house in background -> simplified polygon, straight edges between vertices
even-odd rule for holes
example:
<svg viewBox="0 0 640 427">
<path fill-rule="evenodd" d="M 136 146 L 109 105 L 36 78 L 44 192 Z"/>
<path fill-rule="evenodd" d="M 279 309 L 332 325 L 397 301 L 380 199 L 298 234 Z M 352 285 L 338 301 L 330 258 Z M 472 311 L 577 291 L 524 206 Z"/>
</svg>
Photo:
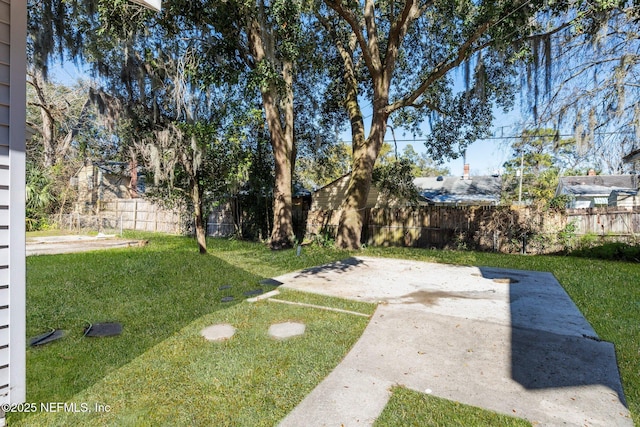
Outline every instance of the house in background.
<svg viewBox="0 0 640 427">
<path fill-rule="evenodd" d="M 628 163 L 640 162 L 640 149 L 636 149 L 631 152 L 622 158 L 623 162 Z"/>
<path fill-rule="evenodd" d="M 449 206 L 484 206 L 495 205 L 499 204 L 502 187 L 502 179 L 499 175 L 487 176 L 470 176 L 469 171 L 469 165 L 465 165 L 465 170 L 463 176 L 431 177 L 414 178 L 414 182 L 420 194 L 419 205 L 424 206 L 428 205 Z M 311 211 L 324 210 L 338 210 L 346 195 L 346 191 L 351 174 L 347 174 L 317 190 L 313 194 L 311 206 Z M 406 201 L 386 198 L 373 183 L 364 208 L 402 207 L 409 205 Z"/>
<path fill-rule="evenodd" d="M 628 208 L 632 208 L 640 205 L 640 198 L 638 194 L 638 190 L 615 190 L 610 193 L 608 206 L 614 206 Z"/>
<path fill-rule="evenodd" d="M 638 177 L 635 175 L 596 175 L 592 169 L 587 176 L 573 176 L 561 177 L 556 191 L 556 196 L 565 195 L 569 195 L 573 197 L 570 208 L 587 208 L 605 206 L 633 207 L 640 206 L 640 199 L 638 196 Z"/>
<path fill-rule="evenodd" d="M 118 199 L 134 199 L 144 192 L 144 177 L 139 175 L 139 169 L 131 163 L 111 161 L 109 162 L 87 162 L 76 174 L 72 179 L 72 184 L 77 190 L 78 197 L 75 212 L 91 212 L 98 203 Z"/>
<path fill-rule="evenodd" d="M 469 164 L 464 165 L 464 172 L 463 176 L 431 177 L 415 178 L 414 182 L 423 200 L 421 204 L 445 206 L 494 206 L 499 204 L 502 190 L 502 179 L 500 175 L 482 176 L 471 176 L 469 173 Z"/>
<path fill-rule="evenodd" d="M 325 210 L 335 210 L 339 209 L 342 202 L 346 198 L 346 193 L 350 178 L 350 173 L 348 173 L 313 192 L 311 200 L 311 205 L 310 210 L 314 211 Z M 377 207 L 384 203 L 378 189 L 373 184 L 369 192 L 365 208 L 370 208 Z"/>
</svg>

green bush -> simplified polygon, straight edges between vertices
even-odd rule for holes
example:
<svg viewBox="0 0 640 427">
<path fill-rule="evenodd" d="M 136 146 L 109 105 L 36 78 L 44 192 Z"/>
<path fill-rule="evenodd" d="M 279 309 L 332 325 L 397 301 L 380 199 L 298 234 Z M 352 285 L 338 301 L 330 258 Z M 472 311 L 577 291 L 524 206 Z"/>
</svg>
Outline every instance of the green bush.
<svg viewBox="0 0 640 427">
<path fill-rule="evenodd" d="M 26 166 L 26 184 L 25 188 L 26 198 L 25 211 L 26 231 L 34 231 L 48 228 L 48 216 L 56 200 L 54 189 L 53 181 L 48 170 L 36 166 L 29 162 Z"/>
<path fill-rule="evenodd" d="M 574 196 L 564 194 L 556 196 L 549 200 L 547 207 L 550 209 L 563 210 L 569 207 L 571 203 L 574 199 Z"/>
<path fill-rule="evenodd" d="M 588 249 L 593 247 L 597 245 L 600 241 L 600 236 L 596 233 L 591 232 L 583 235 L 579 238 L 578 244 L 578 248 L 581 249 Z"/>
<path fill-rule="evenodd" d="M 560 230 L 557 234 L 558 243 L 562 246 L 564 250 L 570 250 L 574 243 L 576 237 L 576 233 L 577 227 L 575 222 L 568 222 L 562 230 Z"/>
</svg>

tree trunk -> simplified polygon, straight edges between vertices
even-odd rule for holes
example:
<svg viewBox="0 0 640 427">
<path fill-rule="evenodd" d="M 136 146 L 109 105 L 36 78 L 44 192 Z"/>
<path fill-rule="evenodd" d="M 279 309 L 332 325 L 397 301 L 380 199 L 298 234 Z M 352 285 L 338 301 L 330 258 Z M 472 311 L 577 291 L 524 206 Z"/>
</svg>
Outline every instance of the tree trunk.
<svg viewBox="0 0 640 427">
<path fill-rule="evenodd" d="M 373 169 L 381 147 L 383 143 L 386 129 L 386 115 L 375 113 L 369 137 L 362 144 L 354 144 L 353 161 L 352 171 L 345 198 L 341 206 L 341 212 L 336 239 L 336 246 L 340 248 L 355 250 L 360 248 L 363 224 L 364 212 L 372 180 Z M 353 141 L 364 140 L 364 127 L 358 127 L 358 138 Z"/>
<path fill-rule="evenodd" d="M 292 182 L 291 167 L 286 149 L 279 147 L 274 147 L 275 167 L 275 180 L 273 206 L 273 226 L 270 238 L 270 248 L 276 250 L 288 248 L 293 246 L 292 238 L 293 234 L 292 215 Z"/>
<path fill-rule="evenodd" d="M 263 94 L 263 100 L 271 136 L 271 142 L 273 150 L 275 166 L 275 178 L 273 208 L 273 227 L 270 239 L 270 248 L 276 250 L 284 249 L 293 247 L 292 193 L 292 173 L 294 164 L 293 159 L 294 154 L 293 129 L 294 114 L 293 109 L 292 66 L 291 62 L 286 62 L 283 67 L 283 75 L 286 87 L 285 99 L 281 100 L 282 109 L 284 109 L 285 125 L 283 129 L 280 120 L 279 110 L 274 102 L 274 97 L 269 94 Z M 273 93 L 277 89 L 273 88 L 269 93 Z"/>
<path fill-rule="evenodd" d="M 138 164 L 136 154 L 132 146 L 129 150 L 130 157 L 129 166 L 130 179 L 129 192 L 131 198 L 138 198 L 138 172 L 137 174 Z"/>
<path fill-rule="evenodd" d="M 268 82 L 261 88 L 263 104 L 275 161 L 275 180 L 273 206 L 273 226 L 270 239 L 270 248 L 276 250 L 293 247 L 292 196 L 292 176 L 294 151 L 293 124 L 294 119 L 293 98 L 293 62 L 284 60 L 282 67 L 282 75 L 285 85 L 285 93 L 281 98 L 278 94 L 278 88 L 274 82 Z M 272 49 L 266 50 L 265 46 L 272 46 L 271 34 L 262 30 L 267 26 L 255 19 L 248 26 L 250 50 L 255 62 L 268 61 L 273 64 L 277 62 Z M 284 126 L 280 120 L 284 115 Z"/>
<path fill-rule="evenodd" d="M 46 81 L 43 73 L 41 69 L 37 68 L 28 75 L 32 77 L 29 82 L 34 89 L 38 100 L 37 106 L 39 107 L 42 121 L 42 126 L 40 130 L 43 142 L 43 165 L 46 169 L 52 167 L 56 162 L 56 142 L 55 121 L 49 109 L 49 104 L 45 93 Z"/>
<path fill-rule="evenodd" d="M 55 123 L 48 112 L 45 108 L 41 108 L 42 129 L 41 129 L 43 141 L 43 166 L 47 169 L 51 168 L 55 163 L 56 156 L 55 143 Z"/>
<path fill-rule="evenodd" d="M 196 238 L 200 254 L 206 254 L 207 252 L 205 222 L 203 216 L 203 212 L 202 199 L 200 191 L 200 187 L 197 178 L 191 180 L 191 196 L 194 209 L 194 214 Z"/>
<path fill-rule="evenodd" d="M 385 84 L 382 73 L 378 72 L 373 73 L 376 83 L 374 91 L 374 110 L 369 137 L 365 139 L 364 119 L 358 101 L 358 85 L 353 58 L 353 52 L 356 40 L 352 39 L 350 45 L 343 45 L 339 40 L 337 46 L 344 63 L 344 77 L 347 90 L 345 96 L 345 106 L 350 118 L 352 135 L 353 157 L 352 171 L 345 198 L 341 205 L 341 213 L 336 236 L 336 246 L 345 249 L 355 250 L 360 248 L 363 224 L 364 212 L 371 184 L 374 165 L 384 140 L 388 115 L 385 110 L 388 99 L 388 84 Z"/>
</svg>

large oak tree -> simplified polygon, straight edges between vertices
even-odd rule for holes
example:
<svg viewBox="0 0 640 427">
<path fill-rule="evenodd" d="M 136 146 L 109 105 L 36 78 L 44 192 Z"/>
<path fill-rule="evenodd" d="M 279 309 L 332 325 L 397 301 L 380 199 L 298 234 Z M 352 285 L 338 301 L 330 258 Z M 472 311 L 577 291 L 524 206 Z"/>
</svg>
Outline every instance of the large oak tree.
<svg viewBox="0 0 640 427">
<path fill-rule="evenodd" d="M 455 157 L 469 143 L 485 134 L 491 127 L 493 106 L 510 107 L 516 83 L 515 64 L 530 57 L 530 38 L 543 31 L 535 18 L 544 12 L 547 18 L 567 5 L 534 0 L 496 1 L 448 0 L 366 0 L 360 1 L 326 0 L 319 7 L 318 18 L 331 38 L 343 64 L 344 104 L 349 116 L 353 145 L 353 163 L 351 177 L 342 210 L 336 241 L 339 247 L 354 249 L 360 246 L 363 212 L 371 182 L 373 169 L 384 140 L 389 119 L 415 132 L 423 122 L 428 122 L 427 148 L 432 157 Z M 365 125 L 365 114 L 370 110 L 371 120 Z M 456 80 L 455 70 L 463 77 Z"/>
</svg>

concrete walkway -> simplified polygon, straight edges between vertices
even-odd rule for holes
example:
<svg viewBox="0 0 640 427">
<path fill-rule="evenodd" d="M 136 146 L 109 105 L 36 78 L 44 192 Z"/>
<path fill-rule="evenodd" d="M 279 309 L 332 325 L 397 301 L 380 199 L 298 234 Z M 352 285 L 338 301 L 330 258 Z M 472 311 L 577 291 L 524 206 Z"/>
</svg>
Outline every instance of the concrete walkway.
<svg viewBox="0 0 640 427">
<path fill-rule="evenodd" d="M 34 237 L 26 239 L 26 255 L 46 255 L 82 252 L 123 247 L 145 246 L 145 241 L 118 238 L 114 235 L 104 235 L 100 234 L 96 236 L 74 235 L 52 236 Z"/>
<path fill-rule="evenodd" d="M 534 426 L 633 426 L 625 404 L 613 345 L 600 340 L 552 274 L 548 273 L 476 267 L 465 267 L 398 260 L 357 257 L 342 262 L 277 277 L 283 287 L 363 301 L 381 302 L 363 335 L 342 362 L 310 395 L 281 422 L 281 426 L 370 426 L 387 404 L 392 386 L 399 385 L 463 403 L 530 420 Z"/>
</svg>

